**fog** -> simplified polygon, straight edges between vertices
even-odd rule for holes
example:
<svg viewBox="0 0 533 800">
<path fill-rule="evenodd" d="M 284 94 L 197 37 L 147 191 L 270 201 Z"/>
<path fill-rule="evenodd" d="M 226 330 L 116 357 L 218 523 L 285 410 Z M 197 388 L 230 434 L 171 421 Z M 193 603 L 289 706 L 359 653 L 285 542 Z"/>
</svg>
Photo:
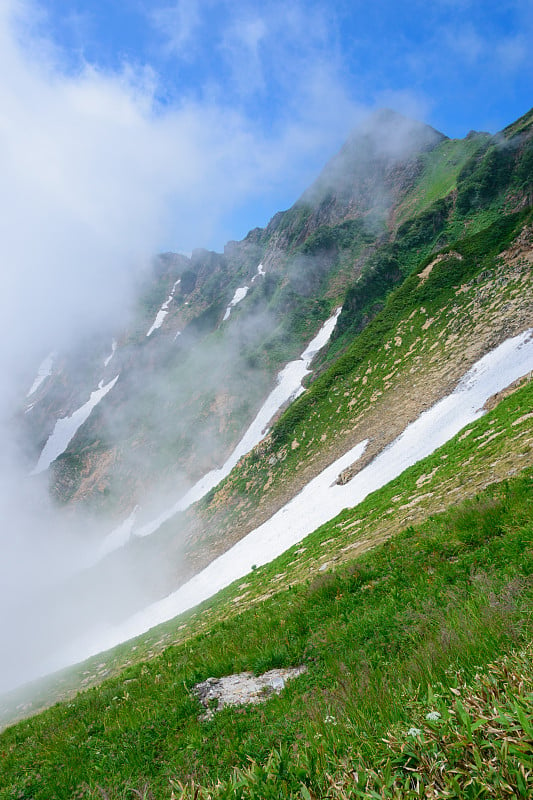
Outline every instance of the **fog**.
<svg viewBox="0 0 533 800">
<path fill-rule="evenodd" d="M 3 326 L 0 341 L 0 433 L 3 441 L 0 456 L 0 600 L 3 653 L 0 669 L 0 691 L 24 681 L 42 657 L 43 648 L 54 648 L 72 624 L 89 627 L 98 605 L 98 586 L 87 588 L 76 605 L 55 589 L 70 584 L 81 567 L 89 562 L 101 537 L 102 527 L 93 531 L 92 520 L 58 514 L 48 495 L 47 473 L 28 478 L 28 462 L 12 420 L 22 409 L 40 363 L 49 353 L 75 349 L 76 343 L 109 333 L 109 351 L 111 335 L 127 326 L 136 293 L 158 251 L 170 248 L 184 252 L 211 241 L 224 230 L 226 213 L 267 188 L 305 171 L 306 161 L 322 149 L 341 117 L 348 128 L 361 112 L 327 73 L 315 75 L 318 94 L 311 108 L 308 95 L 295 98 L 292 118 L 273 133 L 260 132 L 241 111 L 209 101 L 185 100 L 161 107 L 157 100 L 157 76 L 147 67 L 137 68 L 125 63 L 121 72 L 106 72 L 87 62 L 67 69 L 61 50 L 37 33 L 32 21 L 39 13 L 38 3 L 7 0 L 0 7 L 0 83 L 2 184 L 0 191 L 0 300 Z M 116 564 L 113 579 L 121 589 L 121 603 L 132 597 L 142 603 L 144 587 L 133 584 L 126 568 Z M 330 115 L 325 112 L 320 97 L 335 96 L 336 104 Z M 51 599 L 46 606 L 40 601 L 45 593 Z"/>
<path fill-rule="evenodd" d="M 64 646 L 74 633 L 112 623 L 152 602 L 177 579 L 175 564 L 160 557 L 146 564 L 142 550 L 113 555 L 93 573 L 81 571 L 95 561 L 117 520 L 58 511 L 49 494 L 47 459 L 32 461 L 15 424 L 43 359 L 53 352 L 84 377 L 77 399 L 58 411 L 58 418 L 79 410 L 103 387 L 110 387 L 106 402 L 98 406 L 98 423 L 111 440 L 129 443 L 136 436 L 135 417 L 121 410 L 130 395 L 138 397 L 140 407 L 149 408 L 154 446 L 168 438 L 168 453 L 188 436 L 201 474 L 221 465 L 227 443 L 236 442 L 272 387 L 266 384 L 265 372 L 251 362 L 240 372 L 227 366 L 246 362 L 246 357 L 271 331 L 273 320 L 266 309 L 258 306 L 253 314 L 238 316 L 266 277 L 256 261 L 246 280 L 250 295 L 243 296 L 244 282 L 228 290 L 226 332 L 209 350 L 198 349 L 192 359 L 175 360 L 175 337 L 164 338 L 171 298 L 179 287 L 175 276 L 159 306 L 166 312 L 161 331 L 150 317 L 139 344 L 111 350 L 111 344 L 133 320 L 136 298 L 153 270 L 155 253 L 170 249 L 184 253 L 222 239 L 229 213 L 286 181 L 301 188 L 309 183 L 309 163 L 334 151 L 342 127 L 346 132 L 365 115 L 324 63 L 315 62 L 291 97 L 290 115 L 272 131 L 261 130 L 243 110 L 208 96 L 161 104 L 157 75 L 147 66 L 124 64 L 120 72 L 108 72 L 86 62 L 67 69 L 63 53 L 36 31 L 31 19 L 39 12 L 38 4 L 24 0 L 6 0 L 0 9 L 2 184 L 0 191 L 0 298 L 3 326 L 0 342 L 0 434 L 3 440 L 0 455 L 0 627 L 5 655 L 0 663 L 0 692 L 35 676 L 51 652 Z M 440 137 L 417 123 L 379 115 L 368 121 L 302 199 L 316 203 L 349 173 L 360 174 L 360 187 L 349 201 L 368 209 L 387 209 L 392 197 L 386 174 L 376 183 L 371 159 L 387 157 L 390 166 Z M 232 381 L 233 410 L 238 418 L 242 396 L 242 430 L 193 429 L 196 410 L 190 388 L 205 396 Z M 181 469 L 164 468 L 160 484 L 148 486 L 135 525 L 145 527 L 174 504 L 193 482 Z M 330 264 L 330 254 L 297 257 L 286 267 L 293 292 L 312 296 Z M 120 453 L 125 473 L 142 478 L 149 473 L 146 448 Z M 169 369 L 146 385 L 142 365 L 149 365 L 159 341 Z M 375 231 L 382 221 L 380 216 L 368 224 Z M 126 520 L 134 501 L 119 515 Z M 179 541 L 172 556 L 179 559 Z M 169 389 L 170 373 L 177 378 Z"/>
</svg>

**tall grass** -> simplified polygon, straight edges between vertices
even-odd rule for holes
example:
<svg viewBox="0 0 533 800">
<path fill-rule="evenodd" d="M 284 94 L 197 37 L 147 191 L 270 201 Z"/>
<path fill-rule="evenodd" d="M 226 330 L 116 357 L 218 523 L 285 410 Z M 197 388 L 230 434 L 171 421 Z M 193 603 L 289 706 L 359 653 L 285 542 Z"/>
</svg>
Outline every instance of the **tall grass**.
<svg viewBox="0 0 533 800">
<path fill-rule="evenodd" d="M 132 665 L 121 675 L 43 714 L 10 728 L 0 737 L 0 798 L 65 799 L 135 796 L 128 789 L 165 799 L 203 785 L 209 797 L 220 780 L 222 789 L 212 797 L 306 797 L 302 785 L 311 797 L 344 796 L 331 794 L 328 779 L 355 755 L 370 768 L 381 751 L 381 740 L 394 730 L 413 726 L 412 703 L 423 702 L 431 685 L 454 686 L 458 673 L 465 682 L 501 654 L 520 646 L 531 635 L 530 616 L 533 596 L 532 475 L 528 473 L 487 490 L 477 498 L 405 532 L 334 573 L 320 573 L 305 585 L 295 586 L 230 619 L 219 622 L 189 642 L 170 648 L 145 664 Z M 308 672 L 262 706 L 223 709 L 209 722 L 198 720 L 201 709 L 191 690 L 195 682 L 247 669 L 261 672 L 272 667 L 306 663 Z M 251 781 L 246 770 L 252 769 L 257 785 L 272 783 L 271 795 L 235 788 L 235 775 L 245 775 L 243 786 Z"/>
</svg>

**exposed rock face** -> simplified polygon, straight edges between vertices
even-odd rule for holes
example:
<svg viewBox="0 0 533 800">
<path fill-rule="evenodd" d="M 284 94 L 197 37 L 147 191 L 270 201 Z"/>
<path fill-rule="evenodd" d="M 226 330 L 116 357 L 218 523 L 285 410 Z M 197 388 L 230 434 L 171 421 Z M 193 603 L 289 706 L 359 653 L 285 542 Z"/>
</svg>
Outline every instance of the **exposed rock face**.
<svg viewBox="0 0 533 800">
<path fill-rule="evenodd" d="M 257 677 L 250 672 L 245 672 L 219 678 L 210 678 L 194 687 L 193 692 L 207 710 L 201 718 L 205 720 L 211 719 L 215 712 L 220 710 L 226 706 L 236 706 L 246 704 L 255 704 L 266 701 L 273 694 L 279 694 L 283 689 L 287 681 L 293 679 L 306 672 L 306 666 L 300 666 L 295 668 L 273 669 Z"/>
<path fill-rule="evenodd" d="M 330 224 L 370 213 L 374 215 L 386 214 L 404 190 L 412 185 L 420 169 L 419 156 L 441 143 L 447 137 L 430 127 L 386 109 L 375 113 L 360 127 L 355 130 L 337 155 L 332 158 L 316 181 L 302 196 L 299 202 L 314 206 L 318 224 Z"/>
<path fill-rule="evenodd" d="M 431 127 L 405 117 L 390 110 L 385 109 L 375 113 L 360 127 L 355 130 L 341 149 L 328 163 L 319 176 L 288 212 L 280 212 L 273 217 L 263 234 L 269 240 L 269 250 L 264 262 L 275 267 L 278 256 L 291 244 L 298 246 L 314 231 L 322 225 L 336 225 L 346 220 L 364 218 L 372 229 L 378 229 L 386 220 L 403 195 L 415 182 L 421 170 L 420 156 L 448 138 Z"/>
</svg>

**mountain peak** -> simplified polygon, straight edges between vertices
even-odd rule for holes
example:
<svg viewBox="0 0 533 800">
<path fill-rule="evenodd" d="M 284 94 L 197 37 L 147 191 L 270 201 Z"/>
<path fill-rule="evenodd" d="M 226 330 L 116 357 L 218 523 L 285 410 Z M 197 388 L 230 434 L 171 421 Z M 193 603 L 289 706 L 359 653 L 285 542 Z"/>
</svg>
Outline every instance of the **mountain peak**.
<svg viewBox="0 0 533 800">
<path fill-rule="evenodd" d="M 341 211 L 341 207 L 348 211 L 348 216 L 360 216 L 376 211 L 381 215 L 391 208 L 399 194 L 410 185 L 416 175 L 419 156 L 435 147 L 447 138 L 432 127 L 387 108 L 376 110 L 351 132 L 343 147 L 328 163 L 317 179 L 301 197 L 299 203 L 320 206 L 327 204 L 330 210 L 327 221 L 332 222 Z"/>
<path fill-rule="evenodd" d="M 430 149 L 448 137 L 433 128 L 433 127 L 388 108 L 382 108 L 374 111 L 359 125 L 352 131 L 348 139 L 348 143 L 353 140 L 357 141 L 367 137 L 373 140 L 378 149 L 401 158 L 412 155 L 418 152 Z"/>
</svg>

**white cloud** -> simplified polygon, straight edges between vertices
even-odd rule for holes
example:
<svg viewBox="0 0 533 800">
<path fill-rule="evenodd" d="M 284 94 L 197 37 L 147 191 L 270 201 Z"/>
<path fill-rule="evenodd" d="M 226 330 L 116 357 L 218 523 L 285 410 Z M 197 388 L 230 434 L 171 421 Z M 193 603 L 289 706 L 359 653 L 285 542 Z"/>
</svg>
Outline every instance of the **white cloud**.
<svg viewBox="0 0 533 800">
<path fill-rule="evenodd" d="M 467 64 L 473 64 L 479 61 L 487 52 L 487 41 L 473 25 L 462 23 L 461 25 L 451 26 L 445 31 L 443 44 L 448 52 L 456 56 Z"/>
<path fill-rule="evenodd" d="M 334 135 L 339 141 L 357 112 L 334 72 L 319 64 L 299 81 L 289 113 L 273 130 L 265 130 L 242 111 L 210 98 L 164 106 L 157 103 L 158 77 L 152 70 L 125 65 L 119 73 L 108 73 L 88 63 L 74 64 L 35 29 L 38 7 L 23 0 L 5 0 L 0 8 L 0 142 L 1 181 L 0 188 L 0 312 L 3 325 L 0 340 L 0 436 L 0 513 L 3 523 L 0 533 L 0 608 L 9 609 L 8 628 L 15 653 L 18 622 L 17 608 L 28 601 L 40 578 L 51 582 L 71 569 L 81 550 L 74 530 L 64 532 L 48 500 L 46 486 L 36 478 L 28 488 L 11 427 L 12 410 L 22 403 L 40 360 L 47 353 L 114 320 L 120 326 L 135 286 L 135 278 L 158 249 L 188 250 L 211 242 L 228 210 L 283 183 L 296 182 Z M 194 6 L 189 4 L 189 27 L 181 29 L 181 44 L 193 35 Z M 248 48 L 260 47 L 261 27 L 245 35 Z M 40 18 L 41 32 L 47 20 Z"/>
<path fill-rule="evenodd" d="M 294 119 L 274 136 L 256 129 L 244 114 L 212 102 L 185 102 L 173 108 L 159 108 L 154 100 L 154 74 L 126 68 L 119 74 L 108 74 L 84 63 L 76 74 L 62 72 L 60 56 L 46 41 L 30 36 L 26 28 L 15 37 L 15 25 L 29 6 L 10 0 L 0 14 L 0 68 L 4 77 L 0 87 L 2 184 L 0 198 L 2 277 L 1 300 L 5 334 L 0 357 L 18 359 L 20 351 L 36 342 L 44 349 L 43 337 L 61 337 L 110 317 L 131 287 L 136 269 L 164 243 L 172 242 L 176 249 L 189 249 L 209 241 L 223 214 L 254 191 L 281 180 L 283 173 L 302 166 L 306 152 L 300 148 L 304 140 L 309 154 L 330 129 L 326 119 L 311 136 L 306 129 L 318 119 Z M 260 30 L 247 36 L 250 48 L 260 37 Z M 345 111 L 350 105 L 345 94 L 341 99 Z"/>
<path fill-rule="evenodd" d="M 269 33 L 268 27 L 264 19 L 257 16 L 244 20 L 234 21 L 225 33 L 221 47 L 230 66 L 233 82 L 240 94 L 250 94 L 265 87 L 265 78 L 261 48 L 265 43 Z"/>
<path fill-rule="evenodd" d="M 513 72 L 528 66 L 530 55 L 530 48 L 524 35 L 520 34 L 513 37 L 506 38 L 497 44 L 495 51 L 496 56 L 501 69 L 507 72 Z"/>
<path fill-rule="evenodd" d="M 164 48 L 168 54 L 178 55 L 187 59 L 189 55 L 188 50 L 193 44 L 195 34 L 200 23 L 201 17 L 198 0 L 180 0 L 172 5 L 158 8 L 149 13 L 149 17 L 153 25 L 163 38 L 164 42 Z"/>
</svg>

